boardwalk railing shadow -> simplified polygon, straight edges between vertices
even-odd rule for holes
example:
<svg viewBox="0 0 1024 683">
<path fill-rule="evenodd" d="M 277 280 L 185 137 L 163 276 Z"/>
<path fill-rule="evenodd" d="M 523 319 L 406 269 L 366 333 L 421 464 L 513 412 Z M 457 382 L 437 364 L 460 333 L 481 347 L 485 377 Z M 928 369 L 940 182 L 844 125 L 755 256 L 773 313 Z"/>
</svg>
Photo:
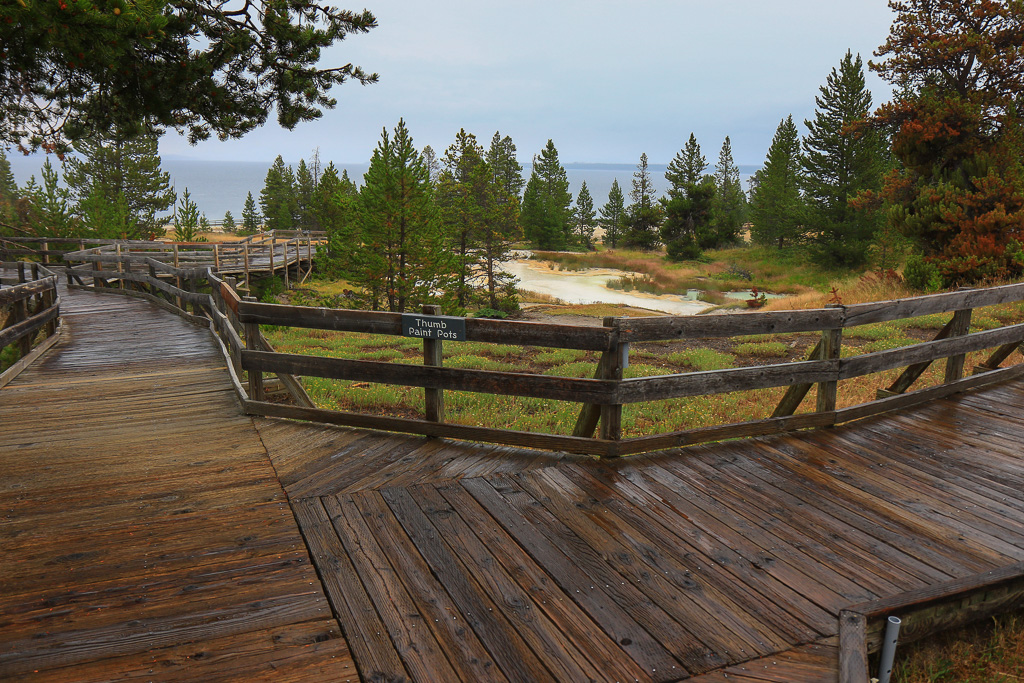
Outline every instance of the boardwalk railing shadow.
<svg viewBox="0 0 1024 683">
<path fill-rule="evenodd" d="M 441 340 L 424 338 L 424 365 L 332 358 L 275 352 L 259 332 L 262 325 L 394 335 L 403 335 L 402 314 L 272 304 L 243 299 L 231 281 L 207 267 L 178 268 L 157 259 L 119 252 L 75 255 L 85 262 L 68 270 L 69 278 L 80 286 L 162 297 L 179 309 L 191 305 L 194 314 L 208 317 L 225 347 L 237 377 L 248 376 L 248 391 L 238 390 L 249 414 L 605 456 L 622 456 L 704 442 L 836 425 L 1024 375 L 1024 365 L 1001 366 L 1024 340 L 1024 324 L 969 333 L 973 309 L 1024 300 L 1024 283 L 823 309 L 684 317 L 606 318 L 601 328 L 531 322 L 461 318 L 465 341 L 599 351 L 601 356 L 592 379 L 442 367 Z M 652 341 L 817 332 L 821 338 L 805 361 L 648 377 L 623 378 L 631 344 Z M 621 426 L 623 404 L 771 388 L 788 387 L 784 396 L 768 419 L 624 438 Z M 572 401 L 583 404 L 572 435 L 547 434 L 446 423 L 443 392 L 448 390 Z M 425 390 L 423 419 L 381 416 L 316 408 L 301 389 L 300 376 L 421 387 Z M 952 318 L 933 340 L 894 349 L 842 357 L 842 331 L 853 327 L 952 312 Z M 896 382 L 878 391 L 878 399 L 850 407 L 836 408 L 839 381 L 905 367 Z M 266 373 L 277 374 L 298 400 L 299 406 L 265 401 L 263 378 Z M 908 392 L 933 362 L 947 360 L 942 384 Z M 994 351 L 968 377 L 963 370 L 967 353 L 990 349 Z M 812 411 L 797 414 L 798 408 L 816 385 L 816 402 Z"/>
</svg>

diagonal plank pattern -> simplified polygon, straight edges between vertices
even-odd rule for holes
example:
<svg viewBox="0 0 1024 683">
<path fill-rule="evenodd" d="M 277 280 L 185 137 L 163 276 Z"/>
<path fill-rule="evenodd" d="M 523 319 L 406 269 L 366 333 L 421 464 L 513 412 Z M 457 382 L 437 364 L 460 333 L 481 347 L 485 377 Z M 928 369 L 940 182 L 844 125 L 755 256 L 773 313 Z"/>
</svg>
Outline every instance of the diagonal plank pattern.
<svg viewBox="0 0 1024 683">
<path fill-rule="evenodd" d="M 603 461 L 264 420 L 256 423 L 282 480 L 364 680 L 375 680 L 752 681 L 816 682 L 837 680 L 837 615 L 847 605 L 941 583 L 1024 560 L 1024 465 L 1018 445 L 1024 437 L 1024 385 L 1013 383 L 841 428 L 713 445 L 619 460 Z"/>
<path fill-rule="evenodd" d="M 312 566 L 283 491 L 250 418 L 243 417 L 223 362 L 209 333 L 141 301 L 78 292 L 62 293 L 67 337 L 45 357 L 0 392 L 0 545 L 0 679 L 93 681 L 138 677 L 148 680 L 357 680 L 353 663 Z"/>
</svg>

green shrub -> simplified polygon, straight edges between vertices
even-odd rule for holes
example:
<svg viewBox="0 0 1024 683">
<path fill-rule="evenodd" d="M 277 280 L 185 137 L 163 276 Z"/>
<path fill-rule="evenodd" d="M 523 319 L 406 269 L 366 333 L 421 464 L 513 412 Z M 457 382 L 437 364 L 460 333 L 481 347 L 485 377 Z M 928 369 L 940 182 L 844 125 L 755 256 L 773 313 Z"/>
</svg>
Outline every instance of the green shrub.
<svg viewBox="0 0 1024 683">
<path fill-rule="evenodd" d="M 924 292 L 937 292 L 943 287 L 943 281 L 939 269 L 933 264 L 920 255 L 914 255 L 908 258 L 903 275 L 905 282 L 913 289 Z"/>
</svg>

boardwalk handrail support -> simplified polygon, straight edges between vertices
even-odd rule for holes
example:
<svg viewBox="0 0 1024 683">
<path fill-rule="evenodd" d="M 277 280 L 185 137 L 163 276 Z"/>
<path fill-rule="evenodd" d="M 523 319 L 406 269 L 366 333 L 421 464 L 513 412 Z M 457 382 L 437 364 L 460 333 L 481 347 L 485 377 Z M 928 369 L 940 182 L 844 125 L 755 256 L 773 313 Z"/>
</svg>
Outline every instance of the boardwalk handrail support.
<svg viewBox="0 0 1024 683">
<path fill-rule="evenodd" d="M 0 387 L 4 386 L 56 343 L 60 334 L 60 298 L 57 293 L 57 275 L 38 263 L 13 262 L 0 262 L 0 272 L 14 271 L 15 275 L 0 277 L 0 352 L 12 347 L 17 358 L 6 368 L 0 368 Z"/>
<path fill-rule="evenodd" d="M 252 395 L 244 398 L 248 413 L 605 456 L 616 456 L 666 449 L 700 442 L 760 435 L 839 424 L 1024 375 L 1024 365 L 999 366 L 1024 340 L 1024 323 L 969 334 L 963 323 L 965 310 L 1024 300 L 1024 284 L 1019 284 L 820 309 L 742 313 L 714 316 L 615 318 L 601 328 L 505 320 L 464 318 L 467 341 L 599 351 L 603 356 L 593 380 L 522 373 L 307 356 L 273 352 L 258 333 L 260 325 L 401 335 L 401 314 L 282 305 L 242 300 L 223 278 L 206 267 L 175 269 L 153 258 L 146 263 L 216 292 L 216 297 L 182 289 L 129 267 L 124 273 L 99 267 L 126 257 L 101 251 L 81 254 L 84 264 L 68 272 L 82 284 L 95 276 L 112 285 L 119 277 L 203 307 L 231 352 L 231 363 L 238 373 L 274 373 L 294 379 L 301 376 L 401 385 L 441 391 L 454 390 L 579 402 L 585 404 L 573 435 L 545 434 L 446 423 L 440 420 L 390 417 L 271 403 Z M 824 335 L 807 360 L 761 366 L 623 379 L 620 370 L 628 364 L 628 346 L 639 342 L 817 331 Z M 626 438 L 618 434 L 616 407 L 634 403 L 772 387 L 789 387 L 773 416 L 762 420 Z M 842 357 L 842 330 L 862 325 L 951 312 L 961 321 L 956 330 L 944 330 L 936 339 L 896 349 Z M 917 374 L 909 381 L 897 382 L 874 401 L 837 410 L 835 394 L 840 381 L 902 367 Z M 943 384 L 907 393 L 921 367 L 943 358 L 950 359 Z M 996 349 L 968 378 L 949 370 L 969 352 Z M 812 386 L 819 386 L 814 410 L 797 415 L 797 408 Z M 236 327 L 248 329 L 254 340 L 242 346 Z M 220 252 L 221 267 L 232 255 Z M 191 254 L 180 251 L 184 264 Z M 602 438 L 593 437 L 599 424 Z"/>
</svg>

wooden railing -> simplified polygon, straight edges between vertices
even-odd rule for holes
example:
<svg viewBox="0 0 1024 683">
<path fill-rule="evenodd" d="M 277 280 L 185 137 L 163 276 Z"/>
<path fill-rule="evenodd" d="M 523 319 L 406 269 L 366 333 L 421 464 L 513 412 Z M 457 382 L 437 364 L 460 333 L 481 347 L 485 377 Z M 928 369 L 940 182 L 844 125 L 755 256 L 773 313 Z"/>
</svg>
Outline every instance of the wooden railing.
<svg viewBox="0 0 1024 683">
<path fill-rule="evenodd" d="M 152 259 L 180 268 L 209 267 L 220 273 L 242 275 L 247 283 L 253 274 L 264 275 L 279 273 L 283 276 L 286 288 L 291 286 L 293 275 L 304 280 L 311 272 L 318 245 L 324 241 L 324 233 L 276 232 L 258 234 L 240 241 L 216 243 L 116 242 L 72 252 L 63 252 L 62 257 L 67 264 L 82 264 L 73 266 L 75 277 L 100 279 L 117 276 L 112 273 L 145 272 L 148 267 L 147 260 Z"/>
<path fill-rule="evenodd" d="M 402 314 L 279 305 L 244 300 L 225 279 L 204 269 L 180 270 L 149 258 L 147 273 L 71 269 L 70 278 L 92 277 L 94 287 L 128 282 L 157 289 L 178 301 L 195 304 L 214 321 L 237 375 L 248 374 L 248 390 L 243 396 L 247 413 L 606 456 L 635 454 L 701 442 L 829 426 L 901 408 L 1024 374 L 1024 365 L 1000 367 L 1024 340 L 1024 323 L 968 334 L 972 309 L 1024 300 L 1024 284 L 939 294 L 892 301 L 811 310 L 686 317 L 606 318 L 602 327 L 464 318 L 466 341 L 588 350 L 602 353 L 592 380 L 523 373 L 446 368 L 441 364 L 440 341 L 424 340 L 424 365 L 344 359 L 273 352 L 260 333 L 260 325 L 402 335 Z M 623 379 L 631 344 L 656 341 L 811 332 L 822 336 L 807 360 L 762 366 Z M 627 438 L 622 438 L 622 408 L 626 404 L 787 386 L 783 398 L 768 419 Z M 307 398 L 299 406 L 264 401 L 263 374 L 274 373 L 301 388 L 297 377 L 306 376 L 424 388 L 423 419 L 372 415 L 315 408 Z M 446 423 L 443 396 L 449 390 L 561 400 L 583 403 L 572 435 L 537 433 Z M 863 325 L 951 312 L 953 318 L 933 340 L 896 349 L 842 358 L 843 330 Z M 846 408 L 836 408 L 839 381 L 905 367 L 898 379 L 878 392 L 878 399 Z M 931 363 L 945 359 L 946 367 L 942 384 L 907 393 Z M 963 372 L 966 353 L 994 349 L 969 377 Z M 810 412 L 796 414 L 806 395 L 816 385 L 816 403 Z M 213 294 L 197 294 L 208 287 Z"/>
<path fill-rule="evenodd" d="M 58 340 L 60 300 L 56 290 L 57 276 L 41 265 L 21 262 L 0 262 L 0 352 L 8 356 L 13 348 L 17 359 L 6 368 L 0 367 L 0 387 L 4 386 Z"/>
</svg>

